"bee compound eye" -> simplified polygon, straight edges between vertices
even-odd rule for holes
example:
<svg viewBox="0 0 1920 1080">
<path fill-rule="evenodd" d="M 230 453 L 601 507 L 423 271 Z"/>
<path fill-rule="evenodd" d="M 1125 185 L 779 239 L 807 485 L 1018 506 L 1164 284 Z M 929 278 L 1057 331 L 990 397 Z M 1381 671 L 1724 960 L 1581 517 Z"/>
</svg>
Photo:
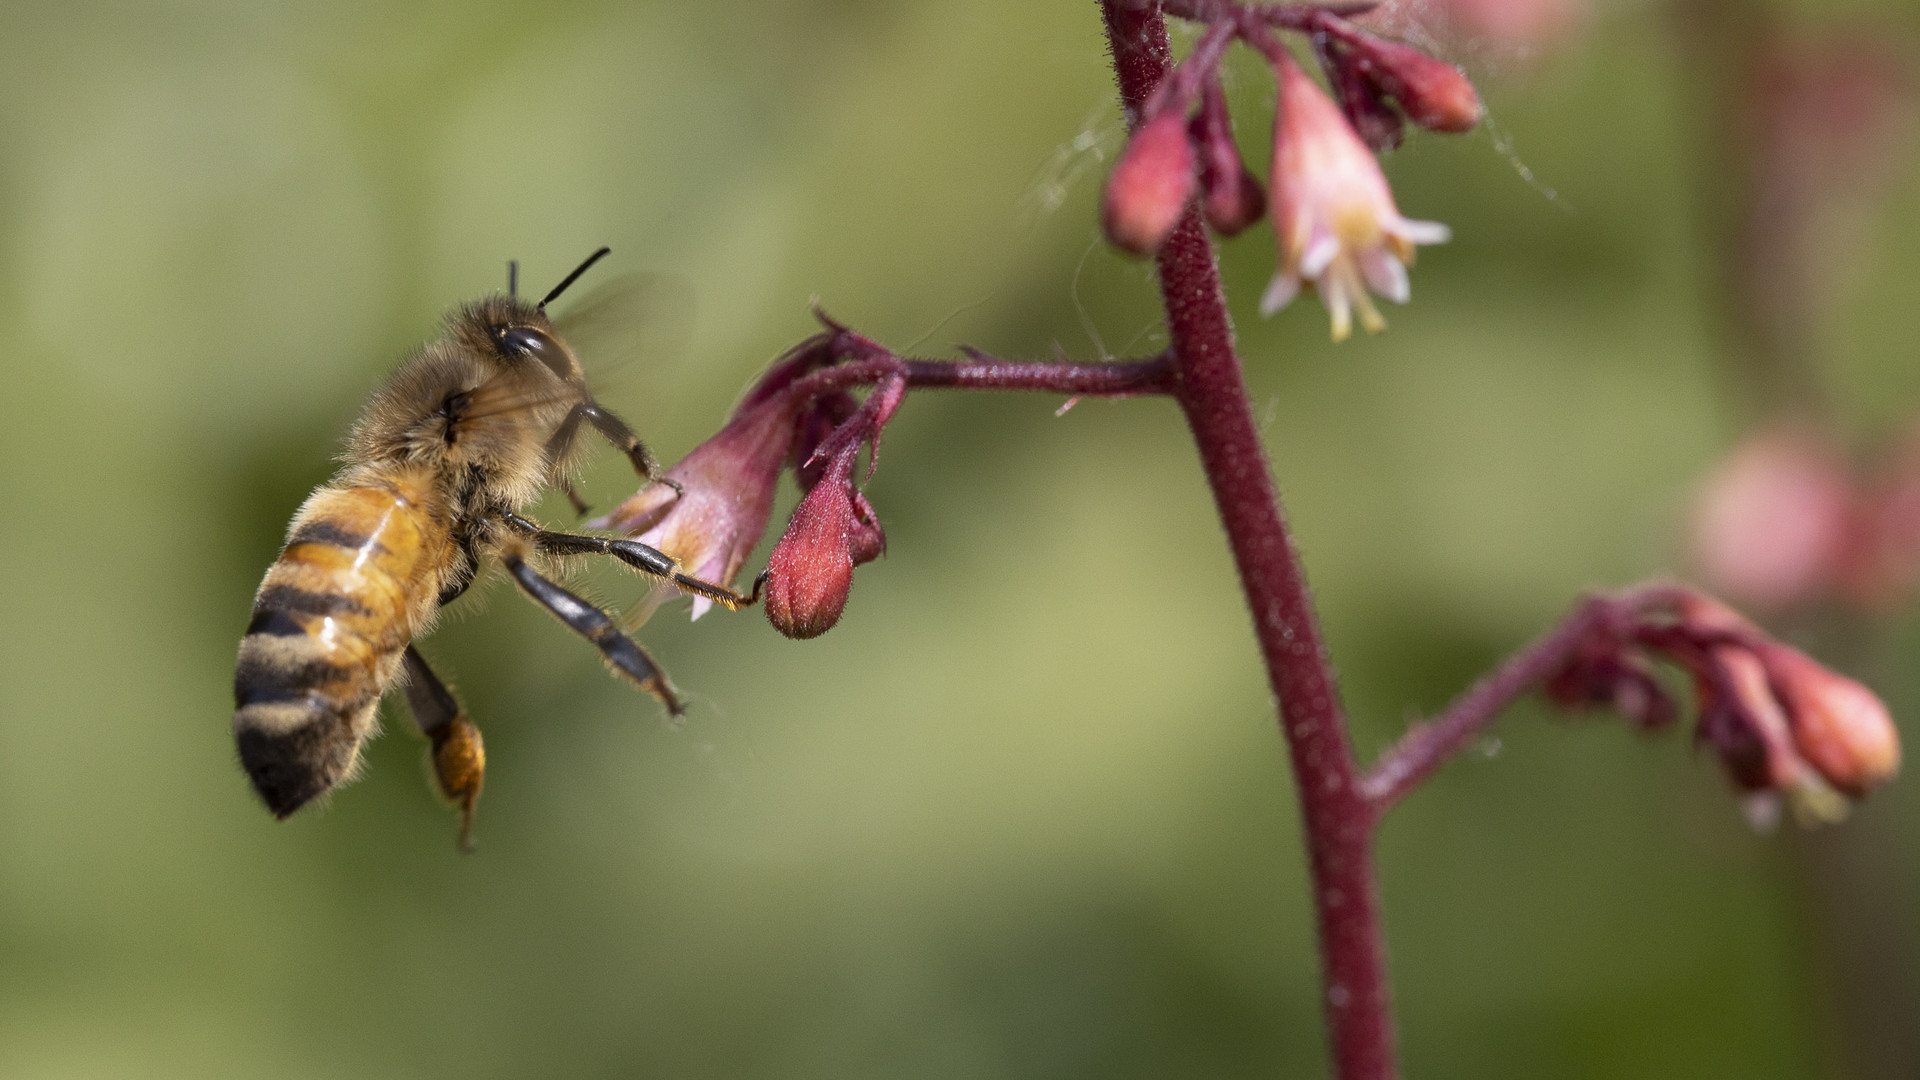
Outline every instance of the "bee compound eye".
<svg viewBox="0 0 1920 1080">
<path fill-rule="evenodd" d="M 496 346 L 503 356 L 529 356 L 538 360 L 564 380 L 571 377 L 573 364 L 564 347 L 549 334 L 534 327 L 497 325 L 490 328 Z"/>
</svg>

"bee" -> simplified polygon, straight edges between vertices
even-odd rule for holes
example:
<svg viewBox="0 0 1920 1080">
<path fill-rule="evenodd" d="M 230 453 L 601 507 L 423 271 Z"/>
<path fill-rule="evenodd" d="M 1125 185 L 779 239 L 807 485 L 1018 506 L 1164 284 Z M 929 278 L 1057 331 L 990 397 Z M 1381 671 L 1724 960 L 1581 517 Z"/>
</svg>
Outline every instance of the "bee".
<svg viewBox="0 0 1920 1080">
<path fill-rule="evenodd" d="M 673 556 L 635 541 L 549 531 L 519 513 L 547 489 L 560 486 L 581 513 L 586 510 L 569 481 L 587 429 L 622 449 L 642 479 L 654 482 L 654 462 L 633 430 L 592 396 L 580 365 L 547 316 L 546 308 L 609 250 L 601 247 L 535 305 L 519 300 L 512 266 L 507 295 L 493 294 L 450 311 L 442 334 L 408 358 L 366 404 L 349 437 L 340 473 L 308 498 L 291 521 L 285 546 L 263 579 L 237 657 L 233 727 L 239 758 L 261 800 L 281 820 L 356 775 L 362 747 L 375 732 L 378 702 L 404 671 L 406 697 L 419 729 L 430 739 L 434 783 L 461 813 L 461 847 L 470 850 L 473 815 L 484 777 L 484 744 L 456 698 L 414 646 L 443 608 L 467 591 L 479 572 L 497 563 L 524 594 L 597 647 L 614 671 L 654 695 L 674 717 L 683 709 L 664 671 L 604 611 L 546 577 L 533 564 L 542 556 L 600 555 L 736 610 L 759 599 L 686 575 Z"/>
</svg>

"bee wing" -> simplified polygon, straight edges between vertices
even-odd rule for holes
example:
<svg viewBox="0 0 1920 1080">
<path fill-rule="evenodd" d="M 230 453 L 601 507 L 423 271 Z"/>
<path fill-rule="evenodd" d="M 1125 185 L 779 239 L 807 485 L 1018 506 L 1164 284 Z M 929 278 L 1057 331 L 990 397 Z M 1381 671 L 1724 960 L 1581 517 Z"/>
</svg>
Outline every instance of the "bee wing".
<svg viewBox="0 0 1920 1080">
<path fill-rule="evenodd" d="M 575 353 L 595 383 L 604 384 L 608 376 L 636 363 L 658 367 L 678 359 L 688 349 L 694 324 L 693 288 L 684 278 L 658 273 L 629 273 L 614 278 L 594 288 L 554 321 L 555 328 Z"/>
</svg>

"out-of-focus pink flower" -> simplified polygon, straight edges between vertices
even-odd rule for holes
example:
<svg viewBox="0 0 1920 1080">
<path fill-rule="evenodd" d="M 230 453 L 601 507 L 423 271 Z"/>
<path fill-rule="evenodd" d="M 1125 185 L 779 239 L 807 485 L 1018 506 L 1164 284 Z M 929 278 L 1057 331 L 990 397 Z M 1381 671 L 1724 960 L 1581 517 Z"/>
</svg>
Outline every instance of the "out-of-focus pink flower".
<svg viewBox="0 0 1920 1080">
<path fill-rule="evenodd" d="M 1705 580 L 1720 592 L 1754 607 L 1777 610 L 1809 601 L 1830 589 L 1848 547 L 1853 510 L 1849 476 L 1837 450 L 1807 427 L 1785 424 L 1764 430 L 1742 442 L 1709 476 L 1699 496 L 1694 519 L 1693 550 Z"/>
<path fill-rule="evenodd" d="M 1738 298 L 1762 348 L 1791 358 L 1817 348 L 1817 333 L 1834 300 L 1834 286 L 1868 237 L 1873 214 L 1898 177 L 1914 138 L 1916 106 L 1913 76 L 1905 59 L 1885 41 L 1860 33 L 1820 41 L 1798 32 L 1768 44 L 1753 65 L 1751 82 L 1741 97 L 1748 181 L 1738 257 Z"/>
<path fill-rule="evenodd" d="M 1103 202 L 1103 226 L 1110 241 L 1131 253 L 1145 255 L 1155 251 L 1171 232 L 1197 189 L 1199 161 L 1189 135 L 1183 108 L 1167 107 L 1148 118 L 1133 134 L 1109 178 Z"/>
<path fill-rule="evenodd" d="M 1579 28 L 1588 10 L 1587 0 L 1390 0 L 1353 18 L 1357 21 L 1402 40 L 1433 40 L 1451 49 L 1466 50 L 1497 60 L 1522 59 L 1565 42 Z"/>
<path fill-rule="evenodd" d="M 1854 520 L 1854 533 L 1842 568 L 1841 587 L 1843 596 L 1852 604 L 1867 611 L 1883 611 L 1909 601 L 1920 587 L 1920 431 L 1912 432 L 1888 453 L 1863 495 Z"/>
<path fill-rule="evenodd" d="M 1304 283 L 1311 283 L 1329 312 L 1333 340 L 1348 338 L 1355 310 L 1365 329 L 1375 333 L 1385 326 L 1368 290 L 1404 304 L 1410 292 L 1406 269 L 1413 262 L 1415 245 L 1441 243 L 1450 237 L 1445 225 L 1402 218 L 1380 166 L 1329 97 L 1282 51 L 1271 56 L 1280 86 L 1270 187 L 1271 210 L 1278 240 L 1280 265 L 1261 300 L 1261 314 L 1270 315 L 1289 305 Z"/>
</svg>

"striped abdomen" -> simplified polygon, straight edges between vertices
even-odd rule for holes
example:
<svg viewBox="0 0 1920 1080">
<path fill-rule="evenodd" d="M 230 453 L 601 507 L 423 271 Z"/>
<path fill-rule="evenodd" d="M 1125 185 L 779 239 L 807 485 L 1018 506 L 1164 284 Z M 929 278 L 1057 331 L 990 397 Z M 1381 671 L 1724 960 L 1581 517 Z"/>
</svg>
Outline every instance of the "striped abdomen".
<svg viewBox="0 0 1920 1080">
<path fill-rule="evenodd" d="M 372 731 L 379 699 L 393 678 L 415 627 L 433 611 L 435 567 L 441 564 L 445 533 L 420 506 L 416 491 L 372 487 L 328 488 L 317 491 L 295 518 L 287 546 L 267 574 L 256 597 L 252 619 L 240 647 L 236 671 L 234 729 L 240 757 L 257 791 L 275 814 L 284 817 L 350 776 L 357 764 L 360 745 Z"/>
</svg>

